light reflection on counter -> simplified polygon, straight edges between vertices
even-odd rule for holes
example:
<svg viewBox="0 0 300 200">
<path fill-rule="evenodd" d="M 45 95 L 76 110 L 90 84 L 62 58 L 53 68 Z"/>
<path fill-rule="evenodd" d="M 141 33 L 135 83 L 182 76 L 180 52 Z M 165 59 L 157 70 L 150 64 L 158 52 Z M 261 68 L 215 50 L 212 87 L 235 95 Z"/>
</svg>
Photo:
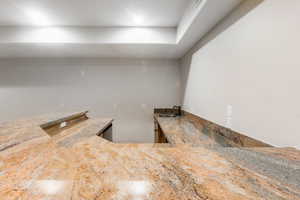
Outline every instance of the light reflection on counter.
<svg viewBox="0 0 300 200">
<path fill-rule="evenodd" d="M 33 184 L 33 188 L 38 190 L 40 192 L 46 195 L 57 195 L 61 193 L 63 193 L 67 186 L 69 181 L 65 181 L 51 180 L 39 180 L 41 181 L 37 181 Z"/>
<path fill-rule="evenodd" d="M 129 197 L 133 199 L 131 200 L 140 200 L 147 199 L 147 197 L 150 193 L 152 189 L 152 184 L 148 181 L 122 181 L 118 184 L 119 194 L 119 195 L 125 198 L 125 197 Z"/>
</svg>

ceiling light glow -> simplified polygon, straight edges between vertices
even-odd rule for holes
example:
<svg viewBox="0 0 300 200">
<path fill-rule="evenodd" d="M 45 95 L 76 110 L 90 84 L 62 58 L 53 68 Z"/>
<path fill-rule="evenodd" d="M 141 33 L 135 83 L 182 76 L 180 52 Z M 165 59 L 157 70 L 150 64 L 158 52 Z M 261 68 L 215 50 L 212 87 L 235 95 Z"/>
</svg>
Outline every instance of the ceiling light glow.
<svg viewBox="0 0 300 200">
<path fill-rule="evenodd" d="M 145 20 L 144 19 L 142 16 L 138 15 L 133 15 L 133 21 L 135 26 L 139 26 L 143 25 Z"/>
<path fill-rule="evenodd" d="M 51 25 L 50 21 L 45 13 L 38 9 L 32 8 L 28 8 L 25 10 L 25 14 L 31 24 L 35 26 L 49 26 Z"/>
</svg>

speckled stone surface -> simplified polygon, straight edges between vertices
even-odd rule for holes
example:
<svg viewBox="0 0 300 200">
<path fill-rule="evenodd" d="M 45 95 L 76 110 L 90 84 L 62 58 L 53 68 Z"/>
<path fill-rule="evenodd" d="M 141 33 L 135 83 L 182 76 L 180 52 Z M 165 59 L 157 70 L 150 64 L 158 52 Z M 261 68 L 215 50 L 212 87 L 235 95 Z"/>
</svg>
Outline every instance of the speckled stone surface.
<svg viewBox="0 0 300 200">
<path fill-rule="evenodd" d="M 1 136 L 13 135 L 11 140 L 20 141 L 17 145 L 3 149 L 0 153 L 0 199 L 11 200 L 101 200 L 109 199 L 120 200 L 160 199 L 165 200 L 179 199 L 186 200 L 194 199 L 199 200 L 210 199 L 214 200 L 259 199 L 300 199 L 300 192 L 298 188 L 271 178 L 258 171 L 248 169 L 236 163 L 212 148 L 217 148 L 204 138 L 202 147 L 199 142 L 197 146 L 187 145 L 184 141 L 177 144 L 115 144 L 95 135 L 99 130 L 111 123 L 111 119 L 89 119 L 68 129 L 53 137 L 49 137 L 42 129 L 38 129 L 39 121 L 31 120 L 1 125 Z M 32 129 L 37 131 L 39 136 L 31 140 Z M 298 160 L 298 155 L 296 154 L 289 159 Z M 190 137 L 197 137 L 194 132 L 189 132 Z M 187 130 L 195 130 L 187 124 Z M 169 127 L 177 129 L 180 133 L 180 127 Z M 1 141 L 9 142 L 9 139 L 5 138 Z M 185 136 L 187 142 L 190 142 L 190 138 Z M 260 153 L 267 153 L 267 149 Z"/>
<path fill-rule="evenodd" d="M 154 114 L 155 120 L 160 124 L 162 129 L 165 129 L 164 132 L 168 140 L 172 143 L 186 143 L 196 145 L 202 145 L 205 143 L 208 145 L 212 145 L 217 144 L 218 146 L 229 147 L 272 147 L 272 146 L 263 142 L 234 131 L 225 127 L 219 125 L 200 117 L 187 112 L 183 111 L 183 115 L 179 117 L 159 117 L 158 113 Z"/>
<path fill-rule="evenodd" d="M 292 148 L 216 148 L 217 151 L 225 157 L 231 159 L 236 163 L 255 171 L 275 179 L 283 183 L 289 184 L 297 188 L 300 188 L 300 151 Z M 277 155 L 280 154 L 280 156 Z"/>
<path fill-rule="evenodd" d="M 217 153 L 231 162 L 240 167 L 269 178 L 280 184 L 287 184 L 291 188 L 290 192 L 297 191 L 295 194 L 299 199 L 300 177 L 300 151 L 294 148 L 259 147 L 263 144 L 258 142 L 258 147 L 231 147 L 231 141 L 228 145 L 226 140 L 214 137 L 210 137 L 205 133 L 206 127 L 205 129 L 206 124 L 198 123 L 198 121 L 187 115 L 180 117 L 162 118 L 155 114 L 155 119 L 158 123 L 171 146 L 177 146 L 177 144 L 184 144 L 191 147 L 202 147 Z M 266 195 L 265 199 L 279 199 L 264 191 L 263 191 L 258 186 L 257 190 L 259 190 Z M 254 145 L 256 141 L 251 143 Z"/>
<path fill-rule="evenodd" d="M 174 146 L 179 145 L 187 145 L 196 147 L 197 146 L 221 146 L 219 143 L 208 136 L 202 133 L 199 128 L 198 128 L 192 123 L 184 117 L 158 117 L 156 114 L 155 119 L 159 124 L 165 136 L 170 144 Z"/>
</svg>

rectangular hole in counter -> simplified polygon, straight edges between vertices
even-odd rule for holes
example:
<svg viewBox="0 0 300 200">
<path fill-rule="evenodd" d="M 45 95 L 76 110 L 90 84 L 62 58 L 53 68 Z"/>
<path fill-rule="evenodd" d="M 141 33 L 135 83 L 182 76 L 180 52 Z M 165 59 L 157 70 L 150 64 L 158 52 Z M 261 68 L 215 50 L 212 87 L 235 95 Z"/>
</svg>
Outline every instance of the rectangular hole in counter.
<svg viewBox="0 0 300 200">
<path fill-rule="evenodd" d="M 113 142 L 112 131 L 113 131 L 112 128 L 112 124 L 111 124 L 98 134 L 99 137 L 102 137 L 107 140 Z"/>
<path fill-rule="evenodd" d="M 155 143 L 161 143 L 159 144 L 165 143 L 165 144 L 169 143 L 162 130 L 159 124 L 157 124 L 159 123 L 155 121 L 155 131 L 154 129 L 155 133 Z"/>
</svg>

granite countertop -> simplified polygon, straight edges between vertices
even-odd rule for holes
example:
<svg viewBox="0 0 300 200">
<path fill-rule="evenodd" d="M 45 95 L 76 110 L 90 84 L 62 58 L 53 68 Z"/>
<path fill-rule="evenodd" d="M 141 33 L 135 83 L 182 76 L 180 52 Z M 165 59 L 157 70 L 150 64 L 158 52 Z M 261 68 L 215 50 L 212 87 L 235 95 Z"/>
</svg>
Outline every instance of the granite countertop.
<svg viewBox="0 0 300 200">
<path fill-rule="evenodd" d="M 170 144 L 174 146 L 182 145 L 195 146 L 193 147 L 200 146 L 212 146 L 217 145 L 219 146 L 217 142 L 201 132 L 194 124 L 189 121 L 184 117 L 160 117 L 157 115 L 155 115 L 155 119 L 159 124 L 165 136 Z"/>
<path fill-rule="evenodd" d="M 176 144 L 176 137 L 172 144 L 115 144 L 97 136 L 96 133 L 111 123 L 113 119 L 89 119 L 62 132 L 54 137 L 49 137 L 39 125 L 59 116 L 18 121 L 4 124 L 0 124 L 0 140 L 2 147 L 0 154 L 0 199 L 29 200 L 98 200 L 113 199 L 117 200 L 160 199 L 164 200 L 179 199 L 187 200 L 196 199 L 228 199 L 232 200 L 237 199 L 300 199 L 300 189 L 294 184 L 286 183 L 263 173 L 259 170 L 241 165 L 242 161 L 232 160 L 241 152 L 225 153 L 213 141 L 205 142 L 202 137 L 204 145 L 186 145 L 184 141 Z M 279 159 L 284 159 L 294 163 L 295 168 L 299 167 L 299 152 L 293 149 L 276 150 L 272 149 L 244 149 L 242 150 L 262 154 L 271 155 Z M 161 123 L 166 132 L 176 129 L 173 133 L 178 134 L 183 130 L 177 126 L 165 126 Z M 188 135 L 194 136 L 193 127 L 186 129 Z M 186 143 L 192 143 L 188 136 L 184 136 Z M 169 123 L 173 123 L 176 119 L 170 119 Z M 286 154 L 290 155 L 287 159 Z"/>
<path fill-rule="evenodd" d="M 281 185 L 285 184 L 295 192 L 295 197 L 291 198 L 300 199 L 300 151 L 294 148 L 259 147 L 229 147 L 224 144 L 224 140 L 211 136 L 205 132 L 205 124 L 196 122 L 186 115 L 179 117 L 160 117 L 156 113 L 155 119 L 161 128 L 170 145 L 176 147 L 178 144 L 191 147 L 201 147 L 216 153 L 227 160 L 244 169 L 268 178 L 274 183 Z M 263 199 L 279 199 L 281 198 L 266 195 Z M 257 191 L 263 193 L 265 192 L 257 187 Z"/>
</svg>

